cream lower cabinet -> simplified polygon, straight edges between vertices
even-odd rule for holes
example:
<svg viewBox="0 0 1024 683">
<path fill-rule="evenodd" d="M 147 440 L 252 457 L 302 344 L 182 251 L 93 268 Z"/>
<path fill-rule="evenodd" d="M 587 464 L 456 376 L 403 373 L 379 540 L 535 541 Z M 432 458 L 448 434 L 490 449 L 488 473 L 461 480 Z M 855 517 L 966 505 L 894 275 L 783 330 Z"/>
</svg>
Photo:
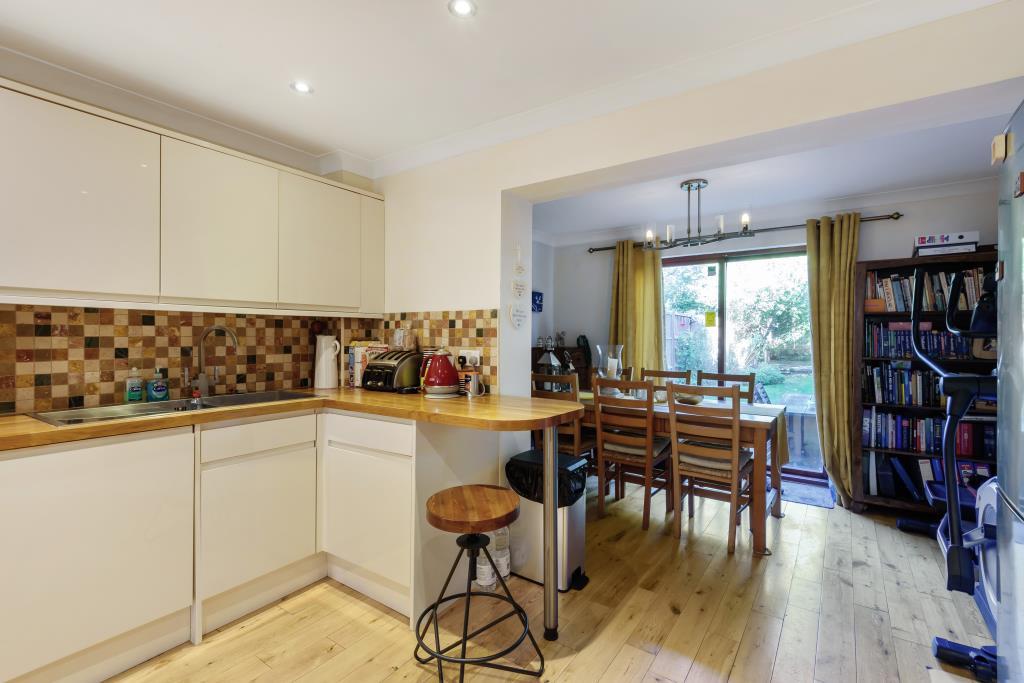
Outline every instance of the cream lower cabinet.
<svg viewBox="0 0 1024 683">
<path fill-rule="evenodd" d="M 189 607 L 192 601 L 194 442 L 191 427 L 0 453 L 0 671 L 0 680 L 7 680 Z"/>
<path fill-rule="evenodd" d="M 314 554 L 316 550 L 316 419 L 313 413 L 234 424 L 204 426 L 200 432 L 201 490 L 197 590 L 200 600 L 219 594 Z"/>
<path fill-rule="evenodd" d="M 4 256 L 0 274 L 0 290 L 21 295 L 66 296 L 147 301 L 155 301 L 159 291 L 160 265 L 160 135 L 2 88 L 0 88 L 0 201 L 4 217 L 0 222 L 0 239 Z"/>
<path fill-rule="evenodd" d="M 410 587 L 413 534 L 413 462 L 414 424 L 328 413 L 324 416 L 326 438 L 323 452 L 321 526 L 322 549 L 329 554 L 329 575 L 407 615 L 410 611 Z"/>
</svg>

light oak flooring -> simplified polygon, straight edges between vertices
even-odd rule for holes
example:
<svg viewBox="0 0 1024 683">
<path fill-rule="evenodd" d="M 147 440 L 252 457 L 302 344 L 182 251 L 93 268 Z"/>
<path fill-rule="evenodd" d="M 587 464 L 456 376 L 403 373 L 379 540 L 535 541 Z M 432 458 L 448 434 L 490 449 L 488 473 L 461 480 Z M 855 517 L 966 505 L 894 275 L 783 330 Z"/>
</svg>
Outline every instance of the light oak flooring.
<svg viewBox="0 0 1024 683">
<path fill-rule="evenodd" d="M 699 501 L 695 518 L 685 523 L 682 541 L 673 540 L 662 494 L 656 495 L 650 531 L 642 532 L 639 487 L 630 487 L 626 499 L 608 504 L 606 518 L 595 519 L 593 484 L 588 501 L 587 570 L 592 582 L 585 590 L 560 597 L 560 640 L 542 641 L 542 593 L 539 586 L 514 578 L 511 587 L 527 611 L 547 659 L 544 681 L 635 681 L 675 683 L 702 681 L 862 682 L 951 680 L 958 674 L 941 670 L 930 654 L 929 641 L 936 634 L 976 644 L 988 643 L 987 631 L 970 598 L 945 591 L 942 560 L 934 540 L 900 533 L 888 518 L 857 516 L 841 508 L 831 510 L 786 503 L 784 519 L 769 521 L 770 557 L 753 558 L 745 516 L 735 555 L 726 554 L 727 506 L 715 501 Z M 325 580 L 208 635 L 201 646 L 185 645 L 140 665 L 116 679 L 135 683 L 173 681 L 431 681 L 437 669 L 418 665 L 412 657 L 414 638 L 404 618 L 331 580 Z M 499 671 L 467 668 L 467 681 L 513 680 Z M 515 629 L 507 621 L 505 629 L 473 644 L 479 654 Z M 461 605 L 441 620 L 450 634 L 461 628 Z M 484 605 L 470 624 L 481 625 L 498 613 Z M 530 664 L 530 654 L 525 645 L 510 656 L 517 665 Z M 446 667 L 446 676 L 458 681 L 456 668 Z"/>
</svg>

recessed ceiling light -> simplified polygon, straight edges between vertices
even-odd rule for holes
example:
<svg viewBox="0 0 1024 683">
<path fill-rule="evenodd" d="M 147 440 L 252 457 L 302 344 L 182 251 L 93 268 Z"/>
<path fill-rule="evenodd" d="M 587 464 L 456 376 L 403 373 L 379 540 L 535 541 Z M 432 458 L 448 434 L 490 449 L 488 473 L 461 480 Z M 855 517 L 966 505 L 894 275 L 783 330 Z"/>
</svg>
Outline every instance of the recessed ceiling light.
<svg viewBox="0 0 1024 683">
<path fill-rule="evenodd" d="M 309 83 L 302 81 L 295 81 L 289 86 L 296 92 L 302 94 L 312 94 L 313 90 Z"/>
<path fill-rule="evenodd" d="M 448 4 L 449 11 L 454 15 L 461 18 L 468 18 L 476 14 L 476 4 L 471 0 L 450 0 Z"/>
</svg>

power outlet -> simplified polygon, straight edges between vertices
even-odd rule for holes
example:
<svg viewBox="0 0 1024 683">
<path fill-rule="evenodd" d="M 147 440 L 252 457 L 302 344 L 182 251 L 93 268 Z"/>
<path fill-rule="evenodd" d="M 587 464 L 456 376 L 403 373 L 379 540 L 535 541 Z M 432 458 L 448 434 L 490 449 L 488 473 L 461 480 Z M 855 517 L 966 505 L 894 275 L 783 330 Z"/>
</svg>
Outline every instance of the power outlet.
<svg viewBox="0 0 1024 683">
<path fill-rule="evenodd" d="M 478 348 L 460 348 L 453 351 L 453 355 L 456 361 L 461 356 L 466 358 L 466 366 L 469 367 L 480 366 L 482 361 L 482 349 Z"/>
</svg>

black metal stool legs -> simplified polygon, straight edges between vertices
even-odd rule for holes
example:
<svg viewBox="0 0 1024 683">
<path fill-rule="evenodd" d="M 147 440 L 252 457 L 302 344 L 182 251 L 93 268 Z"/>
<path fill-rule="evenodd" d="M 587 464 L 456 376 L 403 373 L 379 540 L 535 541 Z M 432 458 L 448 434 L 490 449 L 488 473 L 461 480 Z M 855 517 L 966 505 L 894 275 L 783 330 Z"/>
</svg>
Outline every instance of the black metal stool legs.
<svg viewBox="0 0 1024 683">
<path fill-rule="evenodd" d="M 458 663 L 460 667 L 460 681 L 463 680 L 466 663 L 536 677 L 542 676 L 544 669 L 544 657 L 530 630 L 526 612 L 514 599 L 486 547 L 490 539 L 481 534 L 465 534 L 456 539 L 460 549 L 436 602 L 426 608 L 420 616 L 416 624 L 417 644 L 413 654 L 416 660 L 424 665 L 434 660 L 437 664 L 439 681 L 444 681 L 442 662 Z M 498 652 L 479 657 L 466 657 L 468 641 L 513 616 L 518 616 L 523 630 L 511 645 Z M 442 649 L 437 613 L 441 604 L 465 598 L 462 635 L 460 639 Z M 491 621 L 487 624 L 468 633 L 471 597 L 496 599 L 510 604 L 511 611 Z M 512 652 L 528 637 L 540 661 L 538 670 L 518 668 L 494 662 Z M 472 590 L 472 583 L 476 576 L 476 562 L 481 549 L 502 587 L 504 595 L 498 593 Z M 444 597 L 457 567 L 464 554 L 468 555 L 470 563 L 467 575 L 466 591 Z M 434 649 L 425 644 L 424 638 L 432 623 L 434 628 Z M 459 658 L 445 654 L 461 645 Z M 426 655 L 421 657 L 420 649 Z"/>
</svg>

